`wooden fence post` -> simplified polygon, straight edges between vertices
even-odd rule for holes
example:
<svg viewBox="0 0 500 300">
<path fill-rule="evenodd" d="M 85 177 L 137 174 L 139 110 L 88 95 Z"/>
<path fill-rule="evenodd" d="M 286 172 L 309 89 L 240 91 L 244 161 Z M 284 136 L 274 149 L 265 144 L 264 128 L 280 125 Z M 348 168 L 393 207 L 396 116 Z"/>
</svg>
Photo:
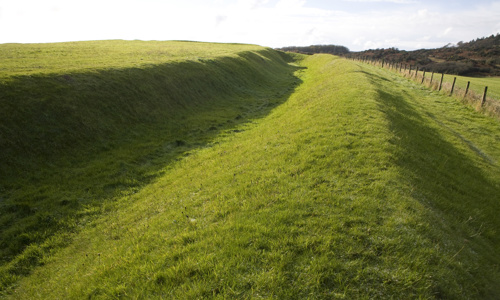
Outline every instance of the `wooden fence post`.
<svg viewBox="0 0 500 300">
<path fill-rule="evenodd" d="M 444 79 L 444 74 L 443 72 L 441 78 L 439 88 L 438 90 L 441 91 L 443 79 Z"/>
<path fill-rule="evenodd" d="M 470 81 L 468 81 L 466 89 L 464 95 L 464 99 L 466 97 L 470 86 Z"/>
<path fill-rule="evenodd" d="M 488 87 L 486 85 L 484 92 L 481 104 L 481 107 L 483 107 L 486 101 L 486 99 Z"/>
<path fill-rule="evenodd" d="M 456 81 L 456 77 L 454 77 L 454 78 L 451 90 L 450 95 L 450 97 L 453 93 L 453 92 L 455 85 Z"/>
<path fill-rule="evenodd" d="M 424 69 L 423 73 L 423 77 L 421 83 L 422 85 L 424 83 L 426 71 Z"/>
<path fill-rule="evenodd" d="M 432 85 L 434 73 L 434 70 L 431 75 L 430 84 Z"/>
<path fill-rule="evenodd" d="M 419 78 L 418 77 L 418 73 L 419 69 L 420 68 L 416 67 L 415 79 Z"/>
</svg>

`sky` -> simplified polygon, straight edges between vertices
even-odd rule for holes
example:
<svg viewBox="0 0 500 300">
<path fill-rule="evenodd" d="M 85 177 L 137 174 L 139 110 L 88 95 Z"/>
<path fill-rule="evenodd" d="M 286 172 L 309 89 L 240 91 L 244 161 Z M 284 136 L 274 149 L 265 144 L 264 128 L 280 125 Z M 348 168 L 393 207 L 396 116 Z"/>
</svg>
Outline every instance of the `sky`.
<svg viewBox="0 0 500 300">
<path fill-rule="evenodd" d="M 500 1 L 482 0 L 441 1 L 437 0 L 83 0 L 0 0 L 0 43 L 38 43 L 113 39 L 136 40 L 184 40 L 214 42 L 255 44 L 268 47 L 303 46 L 322 44 L 346 45 L 351 51 L 393 47 L 403 50 L 439 48 L 449 43 L 466 42 L 478 38 L 500 33 Z"/>
</svg>

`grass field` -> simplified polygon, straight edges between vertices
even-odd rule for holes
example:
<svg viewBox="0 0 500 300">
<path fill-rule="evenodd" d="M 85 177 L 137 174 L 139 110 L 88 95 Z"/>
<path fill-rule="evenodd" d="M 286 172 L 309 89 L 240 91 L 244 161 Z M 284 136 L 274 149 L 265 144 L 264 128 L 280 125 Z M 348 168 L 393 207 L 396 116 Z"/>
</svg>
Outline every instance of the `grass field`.
<svg viewBox="0 0 500 300">
<path fill-rule="evenodd" d="M 441 87 L 441 91 L 450 95 L 453 88 L 453 96 L 467 104 L 473 107 L 477 110 L 494 117 L 500 118 L 500 77 L 467 77 L 454 75 L 444 74 L 443 81 Z M 424 73 L 423 71 L 419 71 L 417 75 L 413 69 L 410 76 L 409 70 L 402 71 L 405 77 L 409 77 L 416 81 L 421 83 L 432 89 L 437 90 L 439 89 L 441 78 L 443 74 L 439 73 Z M 485 87 L 488 87 L 487 96 L 484 103 L 483 102 Z M 468 81 L 470 82 L 468 92 L 467 89 Z M 452 85 L 456 77 L 455 86 Z M 380 61 L 377 65 L 381 66 Z"/>
<path fill-rule="evenodd" d="M 181 42 L 140 42 L 106 41 L 36 45 L 0 45 L 4 57 L 1 61 L 6 73 L 0 79 L 2 83 L 2 109 L 0 115 L 3 132 L 0 147 L 4 149 L 0 162 L 9 165 L 11 170 L 17 169 L 24 164 L 49 159 L 54 153 L 91 145 L 102 145 L 120 138 L 110 138 L 109 135 L 133 132 L 138 125 L 143 126 L 165 120 L 173 120 L 183 114 L 189 114 L 185 108 L 188 101 L 189 110 L 199 106 L 204 113 L 214 101 L 214 96 L 218 90 L 227 99 L 239 94 L 252 93 L 256 85 L 262 85 L 272 72 L 264 68 L 255 73 L 269 58 L 254 51 L 265 51 L 261 47 L 246 45 L 228 45 Z M 32 68 L 36 64 L 44 64 L 40 72 Z M 12 59 L 5 53 L 22 53 Z M 247 66 L 237 65 L 241 59 L 247 62 Z M 255 80 L 250 87 L 244 81 Z M 257 77 L 266 71 L 268 77 Z M 138 58 L 145 57 L 147 64 Z M 65 54 L 67 59 L 57 59 Z M 35 158 L 26 160 L 27 155 Z M 27 169 L 37 169 L 29 165 Z"/>
<path fill-rule="evenodd" d="M 111 135 L 111 142 L 87 140 L 83 145 L 90 153 L 67 146 L 61 158 L 54 159 L 32 178 L 14 177 L 3 186 L 8 195 L 2 202 L 9 219 L 2 213 L 2 251 L 18 233 L 40 235 L 45 225 L 52 233 L 24 243 L 0 269 L 3 295 L 8 298 L 28 299 L 81 298 L 157 298 L 404 299 L 495 299 L 500 293 L 499 216 L 500 184 L 500 132 L 498 120 L 480 114 L 454 99 L 432 91 L 387 70 L 326 55 L 292 57 L 259 47 L 243 54 L 236 49 L 228 63 L 224 55 L 195 70 L 224 80 L 203 82 L 203 93 L 176 97 L 181 104 L 169 117 L 176 121 L 162 123 L 160 118 L 151 123 L 135 122 L 131 132 Z M 180 87 L 188 95 L 200 87 L 194 84 Z M 205 106 L 196 101 L 201 94 L 213 100 Z M 32 220 L 32 227 L 22 227 L 19 220 Z M 196 74 L 188 72 L 179 84 Z"/>
<path fill-rule="evenodd" d="M 467 83 L 470 82 L 469 91 L 473 92 L 482 98 L 484 91 L 486 85 L 488 88 L 487 96 L 493 100 L 500 101 L 500 77 L 470 77 L 454 75 L 445 74 L 443 80 L 443 84 L 446 84 L 449 91 L 456 76 L 455 90 L 455 94 L 459 94 L 463 95 L 467 87 Z M 441 77 L 441 73 L 435 73 L 433 77 L 433 82 L 439 84 Z M 426 72 L 426 82 L 431 79 L 431 74 Z M 419 70 L 418 75 L 422 79 L 423 72 Z M 413 72 L 413 76 L 415 76 L 415 72 Z"/>
<path fill-rule="evenodd" d="M 453 83 L 454 76 L 456 79 L 456 87 L 460 88 L 464 92 L 467 86 L 467 82 L 470 81 L 470 89 L 476 93 L 482 96 L 483 95 L 485 86 L 488 86 L 487 96 L 500 101 L 500 77 L 468 77 L 452 75 L 445 75 L 443 82 Z"/>
<path fill-rule="evenodd" d="M 112 40 L 108 41 L 97 41 L 43 44 L 0 44 L 0 79 L 4 80 L 17 75 L 21 76 L 41 74 L 64 74 L 73 72 L 92 71 L 107 69 L 143 68 L 147 66 L 154 66 L 160 64 L 185 61 L 197 61 L 205 59 L 212 59 L 216 57 L 233 56 L 242 51 L 254 51 L 262 48 L 255 45 L 235 44 L 201 43 L 178 41 L 163 42 L 159 41 L 133 41 Z"/>
<path fill-rule="evenodd" d="M 263 114 L 292 92 L 298 79 L 293 75 L 295 67 L 289 65 L 275 52 L 258 46 L 165 42 L 160 45 L 165 53 L 196 53 L 205 59 L 186 59 L 174 62 L 167 56 L 163 64 L 130 68 L 90 69 L 94 62 L 87 62 L 81 71 L 48 72 L 36 75 L 20 75 L 15 72 L 5 77 L 1 87 L 0 102 L 0 202 L 0 249 L 2 290 L 43 262 L 45 256 L 66 245 L 72 233 L 77 232 L 118 197 L 124 194 L 134 193 L 157 177 L 165 166 L 180 159 L 193 149 L 207 147 L 216 136 Z M 103 49 L 118 42 L 80 43 L 83 48 L 91 48 L 96 43 Z M 142 42 L 140 51 L 159 48 L 158 43 Z M 41 61 L 55 61 L 51 56 L 53 51 L 38 56 Z M 86 51 L 73 55 L 74 59 L 85 61 Z M 112 55 L 99 60 L 114 62 L 117 57 Z M 126 53 L 120 61 L 134 61 Z M 63 48 L 64 44 L 54 44 L 55 49 Z M 68 52 L 72 51 L 73 43 L 68 43 Z M 121 42 L 123 49 L 127 48 L 128 42 Z M 62 62 L 57 68 L 62 69 L 67 66 Z M 30 45 L 20 45 L 25 50 Z"/>
</svg>

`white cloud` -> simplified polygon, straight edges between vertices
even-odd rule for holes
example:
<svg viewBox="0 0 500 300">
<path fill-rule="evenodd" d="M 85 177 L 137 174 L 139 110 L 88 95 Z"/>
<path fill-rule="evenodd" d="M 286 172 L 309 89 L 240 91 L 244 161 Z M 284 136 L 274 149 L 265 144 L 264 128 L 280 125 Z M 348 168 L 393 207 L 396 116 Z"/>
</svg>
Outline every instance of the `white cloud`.
<svg viewBox="0 0 500 300">
<path fill-rule="evenodd" d="M 246 8 L 247 9 L 256 9 L 263 6 L 269 2 L 269 0 L 239 0 L 238 3 L 241 6 Z"/>
<path fill-rule="evenodd" d="M 375 3 L 379 3 L 384 2 L 388 3 L 405 4 L 415 4 L 420 2 L 421 1 L 413 0 L 343 0 L 341 1 L 348 2 L 356 2 Z"/>
<path fill-rule="evenodd" d="M 437 36 L 439 37 L 444 37 L 448 35 L 453 31 L 453 27 L 449 27 L 445 29 L 442 33 Z"/>
<path fill-rule="evenodd" d="M 228 17 L 224 15 L 217 15 L 215 18 L 216 22 L 216 26 L 219 26 L 222 22 L 226 21 Z"/>
<path fill-rule="evenodd" d="M 281 0 L 275 5 L 276 9 L 281 10 L 293 10 L 302 9 L 306 3 L 306 1 L 304 0 Z"/>
<path fill-rule="evenodd" d="M 389 10 L 386 5 L 381 5 L 379 11 L 342 11 L 316 6 L 312 8 L 307 0 L 212 0 L 195 0 L 191 1 L 177 0 L 164 1 L 150 0 L 96 0 L 78 1 L 48 0 L 44 1 L 26 0 L 0 1 L 0 42 L 44 42 L 98 39 L 144 39 L 169 40 L 176 39 L 206 41 L 251 43 L 274 47 L 295 45 L 326 44 L 344 45 L 354 50 L 395 47 L 402 49 L 429 48 L 440 47 L 450 42 L 466 41 L 499 32 L 500 28 L 500 1 L 469 8 L 469 11 L 440 11 L 435 6 L 415 5 L 413 0 L 344 0 L 369 2 L 378 1 L 409 4 L 401 6 L 394 6 Z"/>
</svg>

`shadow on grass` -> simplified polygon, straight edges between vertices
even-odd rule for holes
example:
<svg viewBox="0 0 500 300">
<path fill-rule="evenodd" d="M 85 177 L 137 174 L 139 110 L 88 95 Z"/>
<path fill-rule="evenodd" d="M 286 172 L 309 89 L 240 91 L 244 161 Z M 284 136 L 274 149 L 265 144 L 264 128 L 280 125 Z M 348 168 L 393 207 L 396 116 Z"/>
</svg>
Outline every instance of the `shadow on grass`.
<svg viewBox="0 0 500 300">
<path fill-rule="evenodd" d="M 0 128 L 8 128 L 2 136 L 0 158 L 4 167 L 0 174 L 0 294 L 15 282 L 19 276 L 25 276 L 55 250 L 68 244 L 72 233 L 76 232 L 97 217 L 114 208 L 113 201 L 120 197 L 135 193 L 158 177 L 171 165 L 197 149 L 211 146 L 215 138 L 223 134 L 235 134 L 243 129 L 244 123 L 266 116 L 272 109 L 286 101 L 300 81 L 293 73 L 299 69 L 284 62 L 276 52 L 266 50 L 259 53 L 249 52 L 239 53 L 237 57 L 229 57 L 148 67 L 144 69 L 133 69 L 100 71 L 95 74 L 73 74 L 44 77 L 16 78 L 6 90 L 0 102 L 5 109 L 2 116 L 8 119 Z"/>
<path fill-rule="evenodd" d="M 464 272 L 463 278 L 482 278 L 476 282 L 460 282 L 459 285 L 474 289 L 477 294 L 487 298 L 498 291 L 499 272 L 493 268 L 487 272 L 483 270 L 500 263 L 500 257 L 496 255 L 495 248 L 500 246 L 497 230 L 500 226 L 499 214 L 500 188 L 499 184 L 477 165 L 473 158 L 445 139 L 437 128 L 441 127 L 445 132 L 449 132 L 456 137 L 458 133 L 438 122 L 436 117 L 423 106 L 418 105 L 414 95 L 407 92 L 375 74 L 366 74 L 377 88 L 379 108 L 386 116 L 394 136 L 392 141 L 397 147 L 396 163 L 401 169 L 401 175 L 412 187 L 412 197 L 434 212 L 444 223 L 434 225 L 448 227 L 439 229 L 456 236 L 456 241 L 475 241 L 468 244 L 473 250 L 468 253 L 481 253 L 479 257 L 471 255 L 464 259 L 466 250 L 453 259 L 463 260 L 465 265 L 458 267 L 459 272 Z M 451 291 L 437 287 L 436 294 L 443 298 L 454 297 Z M 478 160 L 486 160 L 477 147 L 471 148 L 471 141 L 467 141 L 461 140 L 479 156 Z M 484 278 L 492 274 L 496 274 L 496 278 Z M 447 249 L 456 252 L 460 250 L 461 243 L 456 250 Z M 438 127 L 429 125 L 435 121 Z M 466 265 L 474 260 L 474 266 Z M 480 285 L 489 282 L 489 286 Z M 442 241 L 435 240 L 436 245 Z M 490 166 L 492 160 L 487 160 Z M 445 244 L 444 248 L 451 246 Z"/>
</svg>

